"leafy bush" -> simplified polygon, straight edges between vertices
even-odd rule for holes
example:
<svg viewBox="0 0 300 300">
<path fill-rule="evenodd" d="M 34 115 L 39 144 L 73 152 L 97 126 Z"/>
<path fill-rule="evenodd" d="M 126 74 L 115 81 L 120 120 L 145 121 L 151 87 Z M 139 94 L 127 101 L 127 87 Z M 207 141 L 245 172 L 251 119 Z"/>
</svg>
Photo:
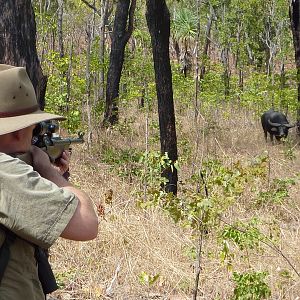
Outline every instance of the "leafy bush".
<svg viewBox="0 0 300 300">
<path fill-rule="evenodd" d="M 265 299 L 271 295 L 271 291 L 268 285 L 264 281 L 268 273 L 266 272 L 252 272 L 240 274 L 241 273 L 233 272 L 233 279 L 236 284 L 233 297 L 230 299 L 235 300 L 260 300 Z"/>
</svg>

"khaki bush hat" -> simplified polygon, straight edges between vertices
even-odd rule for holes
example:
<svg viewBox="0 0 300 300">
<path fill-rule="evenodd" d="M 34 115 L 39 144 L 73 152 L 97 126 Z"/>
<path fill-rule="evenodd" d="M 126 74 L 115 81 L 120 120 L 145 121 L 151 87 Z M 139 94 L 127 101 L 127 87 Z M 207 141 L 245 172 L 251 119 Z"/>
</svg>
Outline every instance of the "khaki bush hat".
<svg viewBox="0 0 300 300">
<path fill-rule="evenodd" d="M 19 130 L 40 122 L 54 119 L 59 120 L 64 120 L 65 118 L 61 116 L 48 113 L 40 110 L 32 83 L 24 67 L 17 67 L 9 65 L 0 64 L 0 135 L 5 134 Z"/>
</svg>

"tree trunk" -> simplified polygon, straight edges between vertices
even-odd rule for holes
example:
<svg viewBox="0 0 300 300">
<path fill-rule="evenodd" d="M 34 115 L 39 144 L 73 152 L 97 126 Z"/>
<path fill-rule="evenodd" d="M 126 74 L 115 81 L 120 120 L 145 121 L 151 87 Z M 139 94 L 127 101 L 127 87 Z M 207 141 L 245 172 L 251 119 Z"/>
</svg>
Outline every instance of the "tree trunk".
<svg viewBox="0 0 300 300">
<path fill-rule="evenodd" d="M 92 126 L 91 105 L 90 101 L 91 93 L 91 75 L 90 71 L 91 55 L 91 49 L 93 36 L 92 29 L 94 27 L 94 23 L 92 24 L 88 24 L 87 27 L 86 32 L 87 36 L 86 63 L 86 106 L 88 126 L 87 141 L 88 149 L 90 149 L 92 141 Z"/>
<path fill-rule="evenodd" d="M 197 34 L 195 42 L 195 122 L 197 122 L 197 120 L 199 113 L 200 109 L 199 100 L 200 89 L 199 66 L 199 54 L 200 34 L 200 30 L 201 26 L 200 21 L 200 0 L 197 0 L 196 4 L 197 22 Z"/>
<path fill-rule="evenodd" d="M 101 17 L 100 26 L 99 47 L 99 57 L 101 68 L 100 66 L 99 77 L 99 97 L 100 101 L 104 101 L 104 89 L 105 83 L 104 68 L 104 64 L 105 44 L 105 27 L 107 16 L 108 10 L 109 0 L 101 0 Z"/>
<path fill-rule="evenodd" d="M 113 125 L 118 122 L 118 108 L 119 86 L 124 59 L 125 47 L 132 33 L 133 27 L 133 16 L 136 4 L 136 0 L 119 0 L 116 8 L 114 24 L 112 36 L 112 40 L 110 56 L 110 62 L 107 76 L 106 99 L 106 104 L 103 123 L 104 126 Z"/>
<path fill-rule="evenodd" d="M 230 77 L 229 60 L 229 48 L 225 47 L 227 48 L 222 49 L 221 55 L 221 59 L 223 66 L 224 70 L 223 74 L 224 90 L 224 94 L 225 98 L 229 96 L 230 90 Z"/>
<path fill-rule="evenodd" d="M 26 0 L 21 0 L 17 1 L 11 0 L 0 0 L 0 31 L 1 35 L 0 44 L 0 62 L 17 66 L 25 66 L 29 76 L 35 89 L 39 105 L 43 109 L 45 105 L 45 96 L 47 81 L 47 77 L 43 75 L 36 49 L 36 26 L 34 12 L 30 1 Z"/>
<path fill-rule="evenodd" d="M 291 26 L 293 37 L 294 46 L 295 52 L 295 59 L 297 71 L 298 96 L 298 100 L 297 119 L 298 123 L 300 122 L 300 0 L 293 0 L 292 2 L 291 0 L 290 13 Z M 300 132 L 300 125 L 298 124 L 298 132 Z"/>
<path fill-rule="evenodd" d="M 57 3 L 58 3 L 57 18 L 57 31 L 58 41 L 59 53 L 61 58 L 64 57 L 64 53 L 63 36 L 63 13 L 64 5 L 63 0 L 58 0 Z"/>
<path fill-rule="evenodd" d="M 208 50 L 210 45 L 211 37 L 211 31 L 213 19 L 215 18 L 215 14 L 214 9 L 212 5 L 210 5 L 210 15 L 207 22 L 206 28 L 205 39 L 205 43 L 203 49 L 202 58 L 202 62 L 200 70 L 200 81 L 204 79 L 205 74 L 206 70 L 206 63 L 208 59 Z M 200 11 L 199 14 L 200 16 Z"/>
<path fill-rule="evenodd" d="M 146 15 L 147 23 L 151 37 L 155 74 L 156 87 L 158 102 L 159 125 L 160 129 L 161 153 L 165 155 L 166 151 L 173 164 L 178 159 L 177 148 L 177 142 L 175 122 L 175 116 L 173 99 L 172 80 L 169 52 L 170 22 L 170 15 L 165 0 L 147 0 L 146 3 L 147 8 Z M 168 179 L 168 181 L 165 187 L 166 192 L 177 193 L 177 169 L 170 167 L 162 171 L 162 176 Z"/>
</svg>

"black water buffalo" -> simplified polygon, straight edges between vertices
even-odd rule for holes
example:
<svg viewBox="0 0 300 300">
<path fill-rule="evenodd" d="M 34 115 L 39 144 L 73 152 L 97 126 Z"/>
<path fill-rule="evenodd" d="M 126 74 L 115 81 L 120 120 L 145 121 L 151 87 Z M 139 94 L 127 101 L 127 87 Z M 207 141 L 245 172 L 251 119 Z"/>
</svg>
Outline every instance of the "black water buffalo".
<svg viewBox="0 0 300 300">
<path fill-rule="evenodd" d="M 283 113 L 271 109 L 267 111 L 261 116 L 261 121 L 264 132 L 266 142 L 267 140 L 267 132 L 268 134 L 269 132 L 271 141 L 273 142 L 273 135 L 279 141 L 282 137 L 286 138 L 288 134 L 288 130 L 296 125 L 289 124 L 289 123 L 286 117 Z"/>
</svg>

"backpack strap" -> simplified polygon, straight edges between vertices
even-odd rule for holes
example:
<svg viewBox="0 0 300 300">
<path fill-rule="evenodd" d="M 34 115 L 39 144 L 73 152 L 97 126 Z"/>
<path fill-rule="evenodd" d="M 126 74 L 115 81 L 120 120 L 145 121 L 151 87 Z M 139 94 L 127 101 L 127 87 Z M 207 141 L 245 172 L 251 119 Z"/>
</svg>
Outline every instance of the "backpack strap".
<svg viewBox="0 0 300 300">
<path fill-rule="evenodd" d="M 38 276 L 42 286 L 43 291 L 45 295 L 54 291 L 58 288 L 55 278 L 48 259 L 47 250 L 41 248 L 27 241 L 30 244 L 35 248 L 35 253 L 34 255 L 37 262 L 38 270 Z M 17 235 L 4 226 L 5 225 L 0 224 L 0 229 L 4 230 L 5 236 L 4 242 L 0 248 L 0 285 L 10 257 L 10 247 L 16 239 Z"/>
<path fill-rule="evenodd" d="M 3 243 L 0 249 L 0 283 L 1 283 L 3 276 L 9 260 L 10 258 L 10 247 L 16 239 L 16 235 L 1 224 L 0 223 L 0 227 L 5 233 L 5 238 Z"/>
<path fill-rule="evenodd" d="M 51 293 L 59 288 L 58 287 L 58 286 L 50 264 L 48 258 L 48 252 L 46 249 L 42 249 L 42 248 L 35 245 L 35 256 L 38 266 L 38 276 L 40 281 L 45 295 Z"/>
</svg>

